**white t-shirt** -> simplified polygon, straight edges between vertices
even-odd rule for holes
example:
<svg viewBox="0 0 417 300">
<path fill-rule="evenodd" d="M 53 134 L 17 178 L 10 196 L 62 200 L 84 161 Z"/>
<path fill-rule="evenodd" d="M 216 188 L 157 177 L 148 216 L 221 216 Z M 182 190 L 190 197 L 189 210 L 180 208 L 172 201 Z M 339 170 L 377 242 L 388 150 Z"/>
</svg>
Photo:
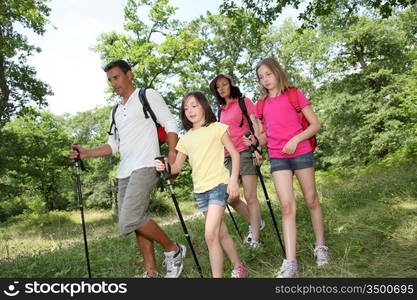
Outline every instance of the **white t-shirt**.
<svg viewBox="0 0 417 300">
<path fill-rule="evenodd" d="M 134 170 L 146 167 L 155 167 L 155 157 L 160 156 L 159 143 L 155 124 L 150 116 L 147 120 L 143 112 L 143 107 L 139 99 L 139 89 L 136 89 L 129 98 L 125 105 L 120 102 L 115 114 L 115 122 L 116 126 L 113 126 L 112 131 L 113 135 L 109 135 L 108 143 L 112 149 L 112 154 L 119 152 L 121 155 L 121 160 L 117 178 L 125 178 L 131 175 Z M 178 133 L 178 128 L 175 120 L 164 100 L 154 89 L 147 89 L 146 94 L 149 104 L 156 117 L 158 122 L 165 128 L 166 132 L 173 132 Z M 110 113 L 110 123 L 112 119 L 112 113 Z M 117 128 L 116 135 L 114 129 Z"/>
</svg>

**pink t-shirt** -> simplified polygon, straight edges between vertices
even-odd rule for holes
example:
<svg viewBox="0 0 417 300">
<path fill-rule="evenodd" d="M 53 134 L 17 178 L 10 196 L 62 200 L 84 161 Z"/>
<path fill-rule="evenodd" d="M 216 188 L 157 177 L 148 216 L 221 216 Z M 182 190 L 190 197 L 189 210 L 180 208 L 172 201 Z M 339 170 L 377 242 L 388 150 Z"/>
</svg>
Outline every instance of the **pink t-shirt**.
<svg viewBox="0 0 417 300">
<path fill-rule="evenodd" d="M 222 105 L 220 106 L 221 112 L 220 118 L 220 122 L 224 124 L 229 125 L 228 132 L 237 151 L 241 152 L 249 148 L 243 144 L 243 137 L 244 133 L 250 131 L 249 123 L 239 107 L 238 98 L 234 98 L 229 104 L 227 108 Z M 249 116 L 254 113 L 254 105 L 250 99 L 244 97 L 244 100 L 247 110 Z M 242 118 L 243 116 L 243 127 L 239 127 L 241 123 Z M 230 156 L 226 149 L 225 151 L 225 156 Z"/>
<path fill-rule="evenodd" d="M 308 139 L 303 141 L 298 144 L 295 152 L 290 155 L 283 153 L 282 150 L 289 140 L 303 131 L 295 109 L 291 104 L 287 93 L 283 93 L 275 97 L 269 97 L 264 100 L 263 116 L 265 125 L 265 131 L 267 138 L 268 153 L 270 158 L 292 158 L 312 151 L 310 143 Z M 297 95 L 301 110 L 310 103 L 309 102 L 301 91 L 297 90 Z M 255 116 L 259 119 L 258 109 L 257 107 L 260 102 L 256 102 Z"/>
</svg>

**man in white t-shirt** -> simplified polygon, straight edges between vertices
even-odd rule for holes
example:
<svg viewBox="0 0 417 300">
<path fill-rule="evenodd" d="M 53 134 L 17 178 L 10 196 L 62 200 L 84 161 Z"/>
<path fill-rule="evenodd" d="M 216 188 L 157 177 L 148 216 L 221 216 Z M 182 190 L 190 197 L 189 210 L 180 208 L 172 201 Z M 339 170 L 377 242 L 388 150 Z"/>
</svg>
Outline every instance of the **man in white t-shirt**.
<svg viewBox="0 0 417 300">
<path fill-rule="evenodd" d="M 115 124 L 106 144 L 95 148 L 87 149 L 75 144 L 71 147 L 78 149 L 80 158 L 108 156 L 119 152 L 121 156 L 121 162 L 117 176 L 118 180 L 118 204 L 119 230 L 122 235 L 127 235 L 135 231 L 137 243 L 143 257 L 146 270 L 143 277 L 150 278 L 159 277 L 156 267 L 156 261 L 153 242 L 157 242 L 164 248 L 166 271 L 165 277 L 172 278 L 180 277 L 183 267 L 183 259 L 186 253 L 185 245 L 174 243 L 148 214 L 148 209 L 151 191 L 158 180 L 158 176 L 155 169 L 155 157 L 160 156 L 159 144 L 155 124 L 151 118 L 145 118 L 142 105 L 138 95 L 139 90 L 133 84 L 133 74 L 130 66 L 125 60 L 117 60 L 108 64 L 104 69 L 115 93 L 119 95 L 121 99 L 114 117 Z M 175 147 L 178 141 L 178 129 L 174 118 L 162 97 L 154 89 L 146 89 L 146 96 L 149 103 L 159 122 L 165 129 L 167 133 L 169 150 L 168 161 L 174 163 L 176 155 Z M 78 153 L 73 150 L 69 153 L 71 158 L 76 158 Z"/>
</svg>

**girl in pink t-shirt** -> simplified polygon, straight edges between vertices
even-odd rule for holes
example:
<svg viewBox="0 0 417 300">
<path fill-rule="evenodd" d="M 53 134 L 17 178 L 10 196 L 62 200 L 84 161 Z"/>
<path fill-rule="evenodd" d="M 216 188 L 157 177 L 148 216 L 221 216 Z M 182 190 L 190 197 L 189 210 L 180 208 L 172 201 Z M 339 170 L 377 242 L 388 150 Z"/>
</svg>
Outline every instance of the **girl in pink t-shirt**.
<svg viewBox="0 0 417 300">
<path fill-rule="evenodd" d="M 328 249 L 325 245 L 323 215 L 318 196 L 315 183 L 315 173 L 312 149 L 308 139 L 317 133 L 320 128 L 320 124 L 308 101 L 301 91 L 296 91 L 297 96 L 302 112 L 310 124 L 304 131 L 295 110 L 288 98 L 289 81 L 285 73 L 277 61 L 273 58 L 268 58 L 261 61 L 256 68 L 256 74 L 263 91 L 263 95 L 260 101 L 264 101 L 262 111 L 257 110 L 261 107 L 259 100 L 257 104 L 256 116 L 264 118 L 261 125 L 260 145 L 267 145 L 271 166 L 272 177 L 281 204 L 283 229 L 286 256 L 278 273 L 278 277 L 298 277 L 296 254 L 296 204 L 293 186 L 293 173 L 297 177 L 303 193 L 305 202 L 310 211 L 312 224 L 316 239 L 314 249 L 317 265 L 321 266 L 329 262 Z"/>
<path fill-rule="evenodd" d="M 253 251 L 261 248 L 260 235 L 260 231 L 265 226 L 265 222 L 261 218 L 261 214 L 259 201 L 257 197 L 257 173 L 252 154 L 248 146 L 245 145 L 243 139 L 245 132 L 250 132 L 251 129 L 247 119 L 243 114 L 238 100 L 243 96 L 239 88 L 233 82 L 231 76 L 220 74 L 210 82 L 210 89 L 212 93 L 216 98 L 219 106 L 219 122 L 228 125 L 228 132 L 236 149 L 240 154 L 240 166 L 239 173 L 243 187 L 244 196 L 246 203 L 239 198 L 229 199 L 229 203 L 243 218 L 249 222 L 249 230 L 245 241 Z M 247 113 L 252 122 L 256 136 L 259 136 L 257 122 L 254 115 L 254 105 L 248 98 L 244 98 L 244 104 L 246 107 Z M 225 165 L 231 172 L 231 160 L 229 152 L 225 151 Z M 261 162 L 262 156 L 255 151 L 257 164 Z"/>
</svg>

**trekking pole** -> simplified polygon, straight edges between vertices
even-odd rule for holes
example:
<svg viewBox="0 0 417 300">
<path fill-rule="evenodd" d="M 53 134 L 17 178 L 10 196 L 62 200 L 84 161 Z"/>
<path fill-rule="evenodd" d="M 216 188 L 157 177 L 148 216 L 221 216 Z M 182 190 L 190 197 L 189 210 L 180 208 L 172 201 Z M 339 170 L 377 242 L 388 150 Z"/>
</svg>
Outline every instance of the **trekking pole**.
<svg viewBox="0 0 417 300">
<path fill-rule="evenodd" d="M 243 240 L 242 235 L 237 224 L 228 204 L 226 204 L 227 209 L 232 220 L 234 224 L 236 230 L 242 242 Z"/>
<path fill-rule="evenodd" d="M 161 173 L 166 182 L 169 188 L 171 196 L 173 201 L 184 233 L 192 253 L 196 266 L 201 278 L 203 278 L 203 275 L 201 267 L 199 263 L 192 243 L 186 225 L 179 207 L 178 200 L 177 202 L 176 196 L 173 190 L 172 184 L 170 178 L 170 171 L 165 170 Z M 156 157 L 155 159 L 159 160 L 160 161 L 164 164 L 165 164 L 164 157 Z"/>
<path fill-rule="evenodd" d="M 277 224 L 269 197 L 260 168 L 260 166 L 256 165 L 255 165 L 258 176 L 260 180 L 261 184 L 267 203 L 272 220 L 277 236 L 279 242 L 282 249 L 283 255 L 285 257 L 286 257 L 285 248 L 282 241 Z M 250 148 L 251 154 L 252 152 L 252 156 L 255 160 L 255 151 L 258 151 L 254 145 L 251 145 Z M 247 137 L 251 136 L 251 132 L 246 132 L 243 134 Z"/>
<path fill-rule="evenodd" d="M 80 154 L 78 149 L 77 148 L 73 148 L 73 150 L 77 151 L 78 155 L 74 160 L 74 171 L 76 175 L 76 188 L 78 196 L 78 202 L 81 214 L 82 226 L 83 230 L 83 234 L 85 249 L 86 260 L 87 264 L 88 274 L 89 278 L 91 278 L 91 271 L 90 264 L 88 247 L 85 223 L 83 205 L 83 201 L 81 189 L 80 172 L 80 170 L 85 170 L 84 164 L 80 158 Z"/>
</svg>

